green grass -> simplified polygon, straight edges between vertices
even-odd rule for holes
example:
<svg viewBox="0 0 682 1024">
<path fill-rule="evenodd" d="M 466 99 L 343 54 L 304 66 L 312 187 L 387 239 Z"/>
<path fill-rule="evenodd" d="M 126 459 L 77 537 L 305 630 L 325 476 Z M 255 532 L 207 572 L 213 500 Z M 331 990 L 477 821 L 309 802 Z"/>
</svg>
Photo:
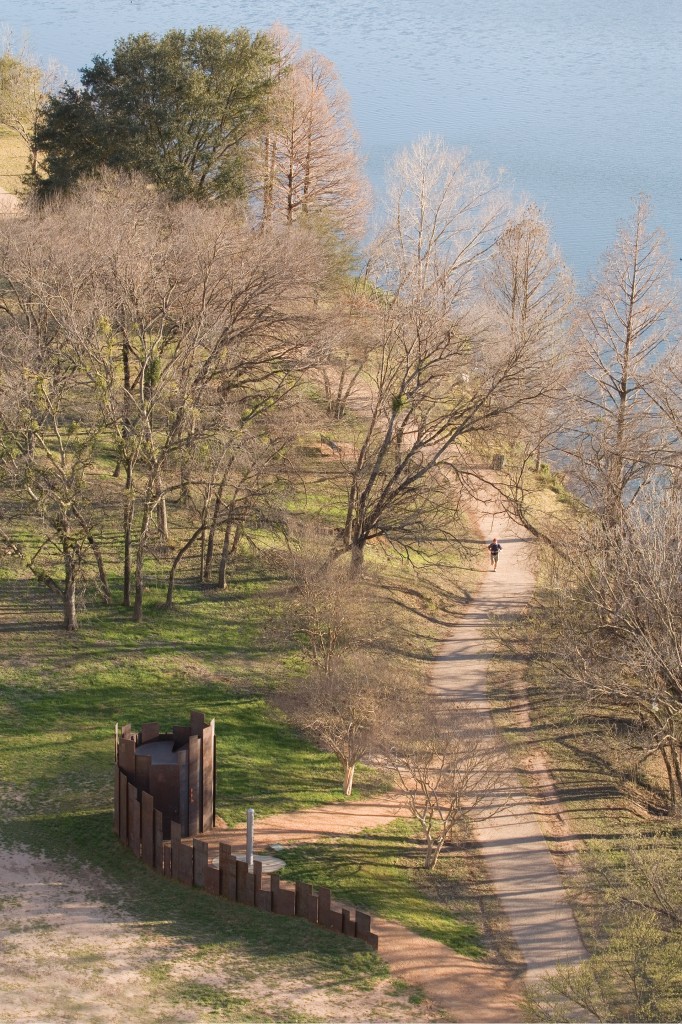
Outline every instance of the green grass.
<svg viewBox="0 0 682 1024">
<path fill-rule="evenodd" d="M 443 856 L 435 872 L 428 873 L 422 868 L 423 849 L 413 822 L 408 819 L 398 819 L 388 826 L 366 830 L 355 836 L 299 846 L 282 852 L 287 865 L 282 872 L 283 877 L 312 884 L 329 886 L 337 899 L 351 903 L 390 920 L 398 921 L 417 933 L 441 942 L 462 955 L 479 958 L 485 955 L 481 934 L 474 923 L 457 915 L 457 902 L 467 881 L 452 870 L 452 862 Z"/>
</svg>

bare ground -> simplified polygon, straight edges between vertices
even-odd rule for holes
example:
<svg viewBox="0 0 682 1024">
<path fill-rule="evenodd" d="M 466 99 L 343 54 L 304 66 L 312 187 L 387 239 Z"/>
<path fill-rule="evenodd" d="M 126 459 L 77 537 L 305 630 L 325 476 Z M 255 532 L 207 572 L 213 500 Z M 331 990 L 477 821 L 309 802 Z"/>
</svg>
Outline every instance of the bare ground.
<svg viewBox="0 0 682 1024">
<path fill-rule="evenodd" d="M 158 934 L 131 917 L 123 916 L 96 898 L 98 880 L 95 875 L 74 876 L 31 854 L 13 850 L 0 855 L 0 1021 L 18 1024 L 86 1021 L 95 1024 L 117 1024 L 122 1018 L 122 1007 L 134 1008 L 136 1018 L 158 1024 L 172 1021 L 193 1024 L 207 1020 L 299 1020 L 352 1022 L 362 1020 L 406 1022 L 443 1020 L 440 1010 L 414 992 L 387 979 L 364 991 L 332 981 L 325 987 L 318 980 L 263 969 L 257 956 L 226 954 L 197 958 L 194 947 Z M 198 1005 L 192 994 L 203 987 L 217 996 L 214 1008 Z"/>
</svg>

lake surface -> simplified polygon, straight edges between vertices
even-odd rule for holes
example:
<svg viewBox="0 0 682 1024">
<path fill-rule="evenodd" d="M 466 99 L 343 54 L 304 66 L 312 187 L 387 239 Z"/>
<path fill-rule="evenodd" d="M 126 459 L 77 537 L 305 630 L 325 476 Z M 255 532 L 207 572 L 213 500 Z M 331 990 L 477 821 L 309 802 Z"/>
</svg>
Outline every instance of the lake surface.
<svg viewBox="0 0 682 1024">
<path fill-rule="evenodd" d="M 667 231 L 677 266 L 682 255 L 682 5 L 679 0 L 350 0 L 183 0 L 2 0 L 0 26 L 9 26 L 17 39 L 26 34 L 32 51 L 44 58 L 56 57 L 73 75 L 97 53 L 109 53 L 116 38 L 143 31 L 161 33 L 172 27 L 191 28 L 198 24 L 259 29 L 278 21 L 300 36 L 304 46 L 317 49 L 334 61 L 350 94 L 370 176 L 380 197 L 384 166 L 390 155 L 425 133 L 443 136 L 453 148 L 467 147 L 474 158 L 505 169 L 518 194 L 532 198 L 545 212 L 568 262 L 580 279 L 596 268 L 601 253 L 613 242 L 618 221 L 630 215 L 632 197 L 641 191 L 651 195 L 655 222 Z"/>
</svg>

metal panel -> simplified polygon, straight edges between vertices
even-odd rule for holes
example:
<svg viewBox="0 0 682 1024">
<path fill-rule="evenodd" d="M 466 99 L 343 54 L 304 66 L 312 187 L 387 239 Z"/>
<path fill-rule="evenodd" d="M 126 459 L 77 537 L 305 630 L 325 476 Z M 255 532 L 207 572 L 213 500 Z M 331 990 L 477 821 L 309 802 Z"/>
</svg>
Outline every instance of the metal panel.
<svg viewBox="0 0 682 1024">
<path fill-rule="evenodd" d="M 181 746 L 187 742 L 191 733 L 190 727 L 186 726 L 174 726 L 172 730 L 173 739 L 177 747 Z"/>
<path fill-rule="evenodd" d="M 200 737 L 205 726 L 205 714 L 194 711 L 190 713 L 190 731 L 192 736 Z"/>
<path fill-rule="evenodd" d="M 253 875 L 249 873 L 247 863 L 239 859 L 236 863 L 236 878 L 237 882 L 236 889 L 236 898 L 238 902 L 250 906 L 254 906 L 254 879 Z"/>
<path fill-rule="evenodd" d="M 231 855 L 231 847 L 229 843 L 220 842 L 218 847 L 219 857 L 220 883 L 220 892 L 222 896 L 228 897 L 228 868 Z"/>
<path fill-rule="evenodd" d="M 255 893 L 255 905 L 258 909 L 269 912 L 272 912 L 272 894 L 270 890 L 261 889 Z"/>
<path fill-rule="evenodd" d="M 164 840 L 163 829 L 163 815 L 158 809 L 154 809 L 154 866 L 158 871 L 163 872 L 163 844 Z"/>
<path fill-rule="evenodd" d="M 219 869 L 209 864 L 206 866 L 204 887 L 207 892 L 217 896 L 220 894 L 220 873 Z"/>
<path fill-rule="evenodd" d="M 296 898 L 296 915 L 308 918 L 309 910 L 309 899 L 312 895 L 313 890 L 311 884 L 300 882 L 296 882 L 295 886 Z"/>
<path fill-rule="evenodd" d="M 119 770 L 119 837 L 124 844 L 128 845 L 128 802 L 127 798 L 128 790 L 128 783 L 125 774 Z"/>
<path fill-rule="evenodd" d="M 132 783 L 128 783 L 128 816 L 129 846 L 136 857 L 140 857 L 141 807 L 137 795 L 137 789 Z"/>
<path fill-rule="evenodd" d="M 163 840 L 163 874 L 169 877 L 172 877 L 172 845 L 170 841 Z"/>
<path fill-rule="evenodd" d="M 188 804 L 189 808 L 188 821 L 188 836 L 197 835 L 201 830 L 200 804 L 201 796 L 200 785 L 201 763 L 200 759 L 201 749 L 201 742 L 198 736 L 191 736 L 189 740 L 188 753 Z"/>
<path fill-rule="evenodd" d="M 208 866 L 209 844 L 206 840 L 193 839 L 194 855 L 194 885 L 198 887 L 204 887 L 205 883 L 205 874 Z"/>
<path fill-rule="evenodd" d="M 123 738 L 119 744 L 119 766 L 126 774 L 130 780 L 134 780 L 135 766 L 135 741 L 131 738 Z"/>
<path fill-rule="evenodd" d="M 350 910 L 344 909 L 342 911 L 342 928 L 343 934 L 352 937 L 356 937 L 356 922 L 352 919 Z"/>
<path fill-rule="evenodd" d="M 150 792 L 150 772 L 152 760 L 150 756 L 136 754 L 134 759 L 135 763 L 134 770 L 134 781 L 137 787 L 147 792 Z"/>
<path fill-rule="evenodd" d="M 356 936 L 364 941 L 368 941 L 371 931 L 371 916 L 356 909 Z"/>
<path fill-rule="evenodd" d="M 188 749 L 178 751 L 178 764 L 179 780 L 178 784 L 179 804 L 179 815 L 178 819 L 182 828 L 182 836 L 189 836 L 189 785 L 188 762 Z"/>
<path fill-rule="evenodd" d="M 141 727 L 141 744 L 143 744 L 159 737 L 159 724 L 156 722 L 150 722 L 146 723 L 143 723 Z"/>
<path fill-rule="evenodd" d="M 181 821 L 180 806 L 180 770 L 177 764 L 166 765 L 162 764 L 152 764 L 150 770 L 149 791 L 154 799 L 155 807 L 163 814 L 165 839 L 170 837 L 170 820 Z"/>
<path fill-rule="evenodd" d="M 329 913 L 329 927 L 333 930 L 339 933 L 343 933 L 343 919 L 341 911 L 336 911 L 332 909 Z"/>
<path fill-rule="evenodd" d="M 180 855 L 182 831 L 179 822 L 173 821 L 171 824 L 171 846 L 172 854 L 171 858 L 172 870 L 172 878 L 178 878 Z"/>
<path fill-rule="evenodd" d="M 214 791 L 213 787 L 214 775 L 214 768 L 213 763 L 214 749 L 215 719 L 202 731 L 202 812 L 201 831 L 207 832 L 214 827 Z"/>
<path fill-rule="evenodd" d="M 272 908 L 274 913 L 282 915 L 295 916 L 296 904 L 296 894 L 293 888 L 284 887 L 279 879 L 275 882 L 276 875 L 271 878 L 274 886 L 272 893 Z"/>
<path fill-rule="evenodd" d="M 318 892 L 318 920 L 319 924 L 325 927 L 331 927 L 331 892 L 329 888 L 320 886 Z"/>
<path fill-rule="evenodd" d="M 114 832 L 120 836 L 120 771 L 117 765 L 114 771 L 114 804 L 113 827 Z"/>
<path fill-rule="evenodd" d="M 176 878 L 185 885 L 192 886 L 193 882 L 193 871 L 194 851 L 191 843 L 182 843 L 178 849 L 178 868 L 176 873 L 175 864 L 175 857 L 173 871 Z"/>
<path fill-rule="evenodd" d="M 154 830 L 154 800 L 148 792 L 142 792 L 141 797 L 141 850 L 142 860 L 150 867 L 154 867 L 154 845 L 155 841 Z"/>
<path fill-rule="evenodd" d="M 237 901 L 237 866 L 238 862 L 232 854 L 228 860 L 227 871 L 227 889 L 226 894 L 227 898 L 233 901 Z"/>
</svg>

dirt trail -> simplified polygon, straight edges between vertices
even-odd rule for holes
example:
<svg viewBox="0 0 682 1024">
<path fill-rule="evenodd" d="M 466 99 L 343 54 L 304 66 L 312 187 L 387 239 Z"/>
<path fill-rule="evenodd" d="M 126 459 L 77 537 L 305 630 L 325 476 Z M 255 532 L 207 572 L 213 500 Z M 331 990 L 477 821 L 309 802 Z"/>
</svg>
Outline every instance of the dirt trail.
<svg viewBox="0 0 682 1024">
<path fill-rule="evenodd" d="M 541 787 L 527 793 L 509 762 L 505 805 L 498 816 L 476 825 L 485 861 L 527 967 L 525 980 L 532 981 L 559 963 L 574 964 L 586 955 L 559 874 L 551 857 L 537 816 L 556 814 L 558 802 L 540 762 L 537 767 Z M 486 685 L 488 662 L 494 642 L 494 618 L 519 613 L 528 601 L 533 585 L 531 536 L 502 513 L 494 513 L 492 498 L 489 507 L 480 506 L 477 520 L 487 544 L 495 535 L 503 546 L 496 572 L 486 563 L 475 599 L 442 647 L 432 674 L 433 685 L 445 700 L 474 711 L 478 728 L 494 734 Z"/>
<path fill-rule="evenodd" d="M 486 864 L 527 968 L 524 980 L 531 982 L 560 963 L 576 963 L 586 955 L 557 870 L 548 849 L 538 818 L 557 816 L 559 804 L 541 758 L 536 759 L 539 785 L 527 794 L 509 761 L 504 808 L 496 818 L 478 823 L 477 832 Z M 503 515 L 482 504 L 476 513 L 486 542 L 496 535 L 504 545 L 497 570 L 493 573 L 484 550 L 481 561 L 481 582 L 475 598 L 440 649 L 432 674 L 433 685 L 445 701 L 474 710 L 479 729 L 494 735 L 486 684 L 489 657 L 494 646 L 494 617 L 519 613 L 528 601 L 533 585 L 531 536 Z M 381 954 L 395 973 L 423 989 L 428 997 L 453 1014 L 452 1020 L 478 1022 L 520 1020 L 517 1004 L 521 986 L 506 971 L 463 958 L 436 942 L 418 936 L 400 925 L 374 918 L 374 926 L 380 936 Z M 386 823 L 401 812 L 398 796 L 375 801 L 326 807 L 268 818 L 256 823 L 257 848 L 356 833 L 365 828 Z M 225 831 L 218 837 L 231 842 L 236 852 L 245 851 L 244 827 Z"/>
<path fill-rule="evenodd" d="M 500 968 L 463 957 L 436 941 L 416 935 L 402 925 L 372 916 L 373 930 L 380 936 L 380 954 L 397 976 L 422 989 L 428 999 L 443 1008 L 452 1022 L 517 1022 L 522 1020 L 517 1007 L 521 987 L 510 973 Z M 340 805 L 332 805 L 255 820 L 255 847 L 261 850 L 274 843 L 285 846 L 338 836 L 355 834 L 365 829 L 387 824 L 405 813 L 399 794 L 390 794 L 376 800 Z M 216 852 L 218 841 L 230 842 L 235 853 L 245 853 L 245 825 L 204 835 L 211 842 L 212 854 Z"/>
</svg>

